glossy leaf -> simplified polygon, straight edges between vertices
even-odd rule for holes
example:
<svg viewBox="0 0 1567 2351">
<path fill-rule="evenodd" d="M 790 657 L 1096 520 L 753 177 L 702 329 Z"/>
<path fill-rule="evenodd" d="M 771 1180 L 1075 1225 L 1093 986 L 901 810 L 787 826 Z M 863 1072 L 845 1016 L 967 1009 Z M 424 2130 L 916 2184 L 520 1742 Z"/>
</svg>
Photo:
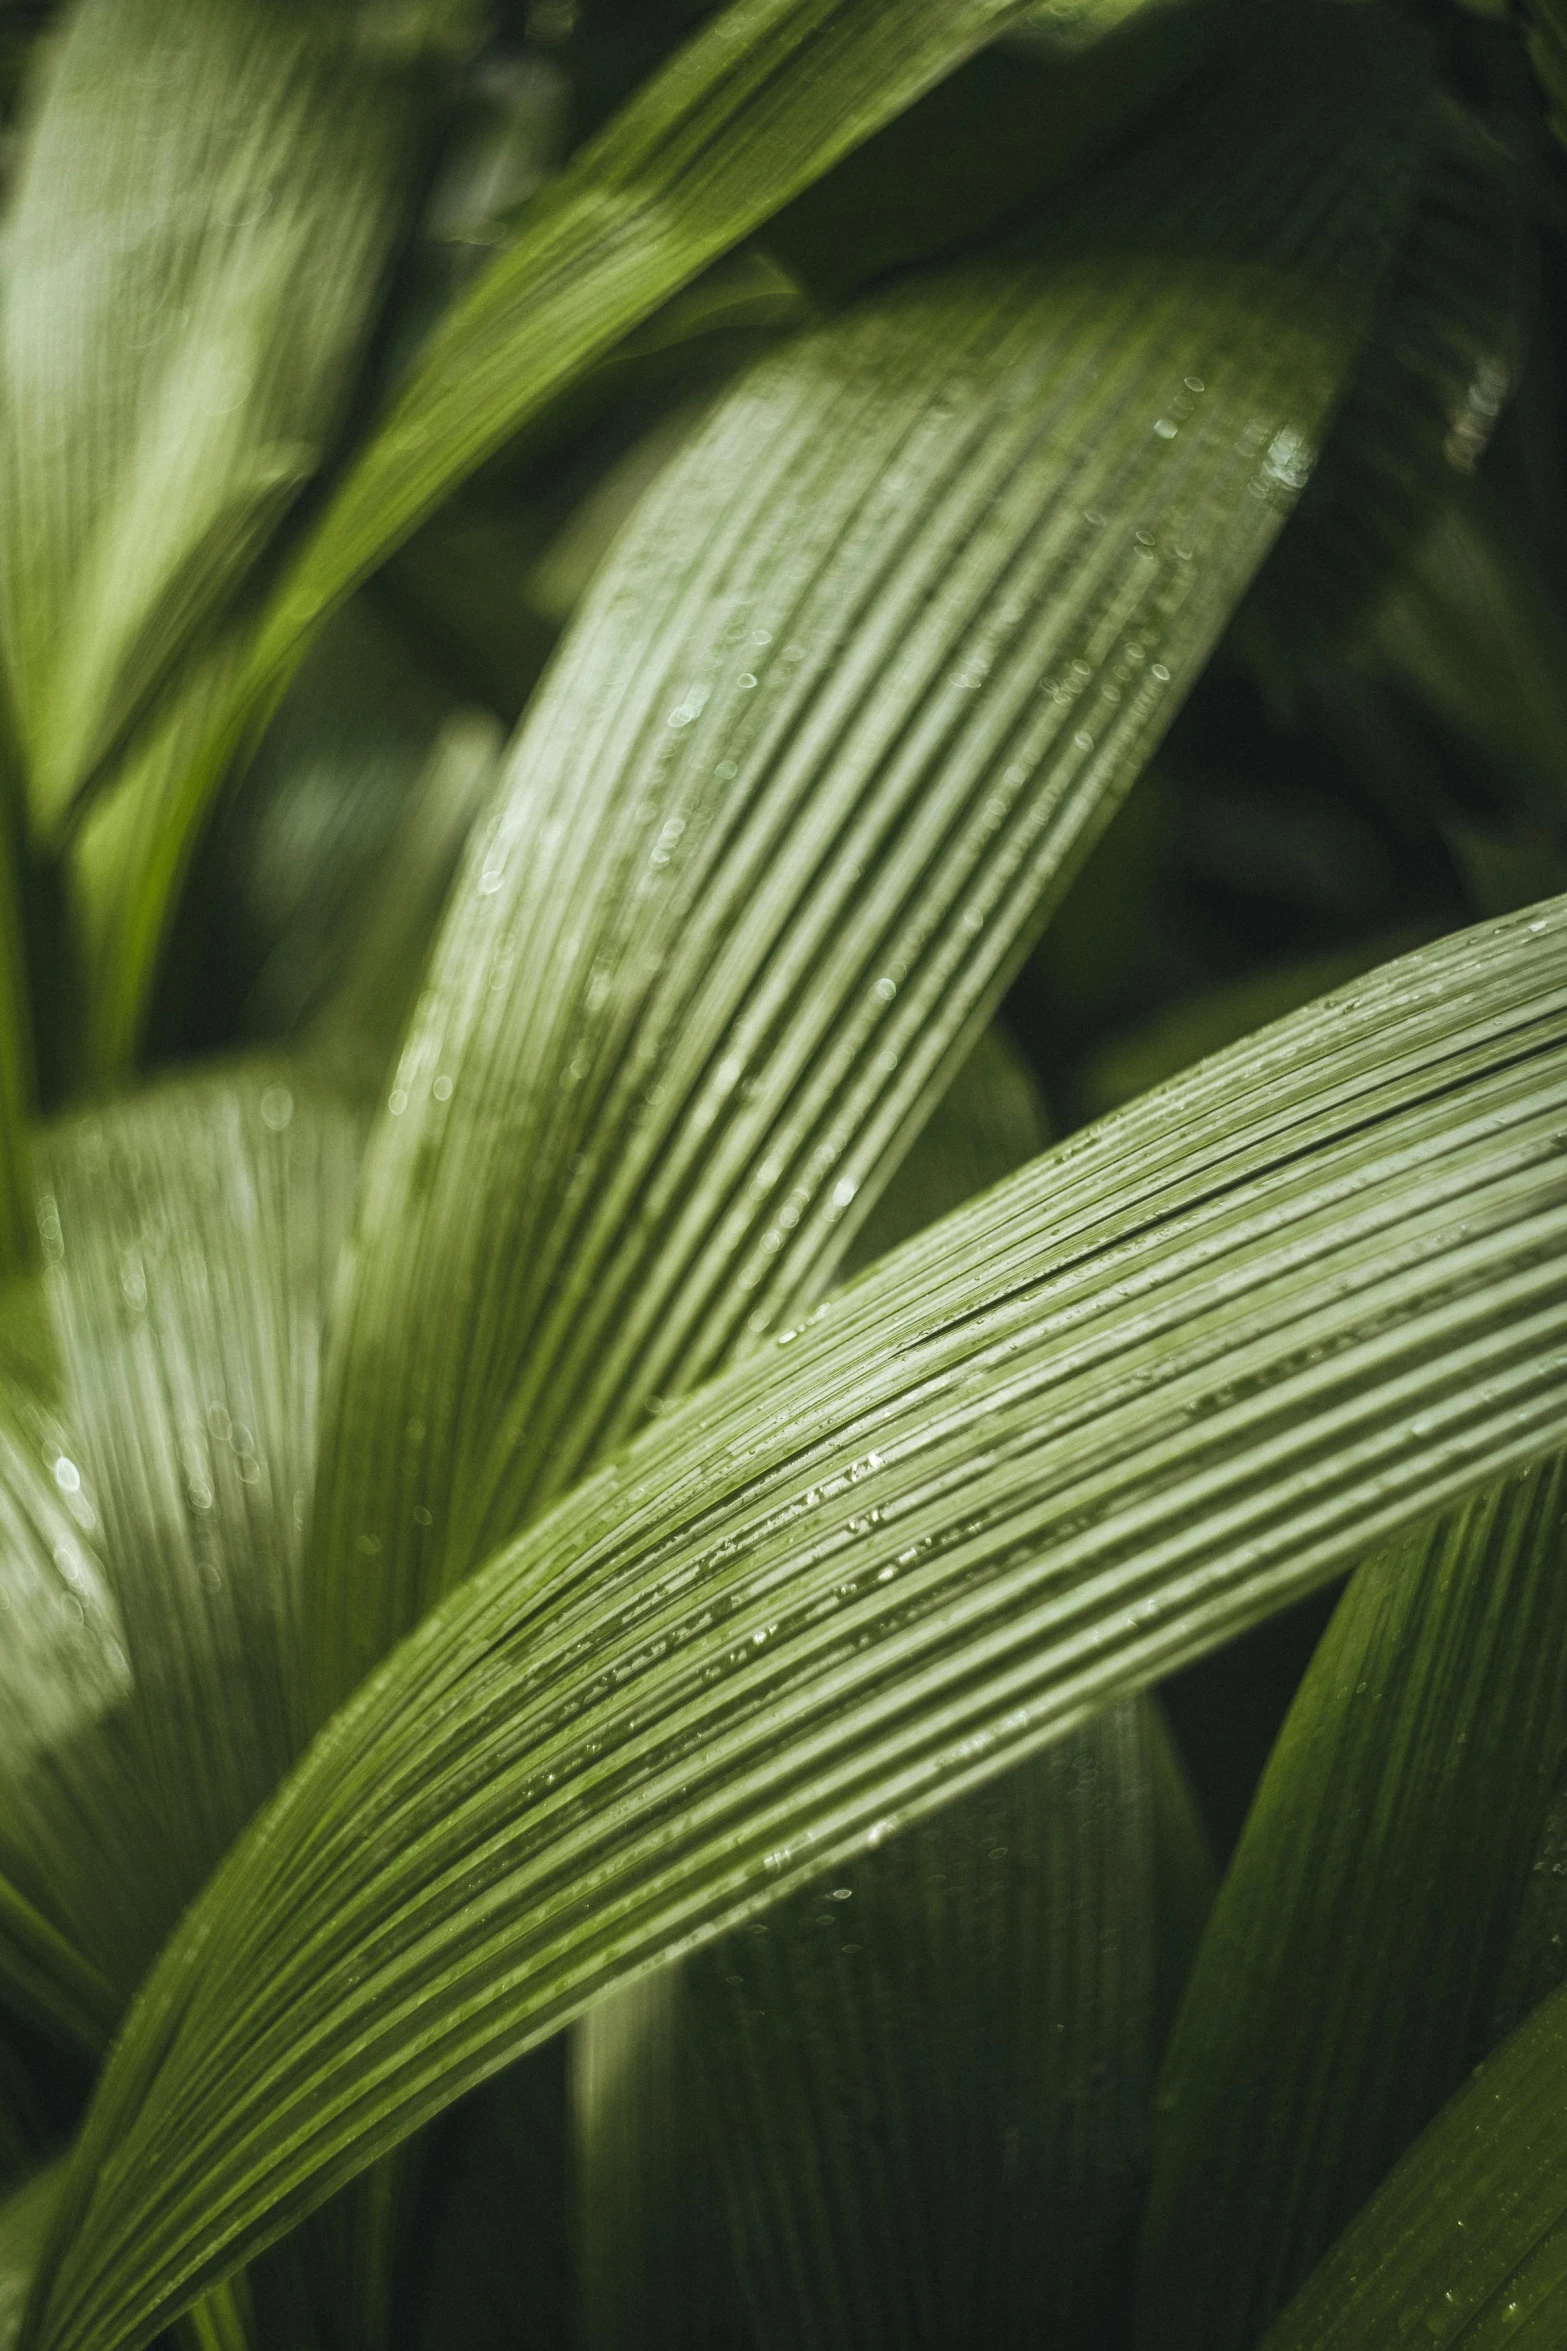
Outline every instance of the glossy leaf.
<svg viewBox="0 0 1567 2351">
<path fill-rule="evenodd" d="M 1210 1647 L 1417 1521 L 1567 1436 L 1567 1187 L 1559 1131 L 1567 1055 L 1567 903 L 1426 950 L 1233 1051 L 1059 1150 L 881 1264 L 803 1332 L 679 1406 L 448 1599 L 343 1709 L 196 1901 L 155 1967 L 100 2082 L 27 2339 L 44 2351 L 142 2345 L 176 2309 L 486 2074 L 656 1959 L 668 1959 L 1063 1733 L 1098 1705 Z"/>
<path fill-rule="evenodd" d="M 54 829 L 176 661 L 234 592 L 287 507 L 325 458 L 342 417 L 369 312 L 405 200 L 420 86 L 403 65 L 355 42 L 352 11 L 290 0 L 82 0 L 53 56 L 8 220 L 6 295 L 0 341 L 6 492 L 0 507 L 0 617 L 29 786 L 41 824 Z"/>
<path fill-rule="evenodd" d="M 1154 2186 L 1145 2232 L 1142 2338 L 1149 2345 L 1240 2351 L 1256 2340 L 1389 2168 L 1486 2050 L 1503 1968 L 1567 1728 L 1567 1476 L 1560 1455 L 1484 1495 L 1356 1574 L 1313 1661 L 1272 1756 L 1201 1951 L 1161 2080 Z"/>
<path fill-rule="evenodd" d="M 582 2298 L 593 2351 L 693 2351 L 702 2343 L 1036 2342 L 1042 2329 L 1079 2333 L 1125 2278 L 1124 2241 L 1146 2161 L 1152 2077 L 1172 1992 L 1192 1954 L 1211 1869 L 1156 1708 L 1145 1696 L 1115 1705 L 1038 1757 L 753 1922 L 592 2008 L 573 2036 Z M 987 1032 L 893 1179 L 854 1255 L 868 1261 L 1021 1164 L 1044 1142 L 1042 1108 L 1022 1066 Z"/>
<path fill-rule="evenodd" d="M 821 1293 L 848 1237 L 1081 854 L 1156 739 L 1291 502 L 1363 325 L 1404 172 L 1387 124 L 1419 101 L 1419 64 L 1385 24 L 1324 13 L 1293 20 L 1287 73 L 1277 26 L 1214 81 L 1208 106 L 1006 259 L 901 287 L 759 367 L 659 479 L 595 587 L 519 739 L 459 886 L 375 1136 L 328 1411 L 309 1591 L 323 1713 L 445 1586 L 645 1415 Z"/>
</svg>

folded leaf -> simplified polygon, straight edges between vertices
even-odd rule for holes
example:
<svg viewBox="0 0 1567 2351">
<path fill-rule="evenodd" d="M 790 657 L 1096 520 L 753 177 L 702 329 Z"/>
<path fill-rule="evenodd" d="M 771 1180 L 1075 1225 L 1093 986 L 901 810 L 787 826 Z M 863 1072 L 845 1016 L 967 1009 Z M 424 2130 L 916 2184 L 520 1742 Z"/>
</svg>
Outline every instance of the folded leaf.
<svg viewBox="0 0 1567 2351">
<path fill-rule="evenodd" d="M 1285 1723 L 1203 1944 L 1161 2080 L 1154 2185 L 1145 2232 L 1142 2338 L 1148 2345 L 1242 2351 L 1258 2337 L 1405 2148 L 1486 2050 L 1503 1967 L 1567 1730 L 1567 1467 L 1559 1456 L 1473 1501 L 1422 1536 L 1360 1569 L 1340 1604 Z"/>
<path fill-rule="evenodd" d="M 99 2083 L 26 2340 L 46 2351 L 144 2344 L 180 2306 L 474 2083 L 654 1960 L 674 1956 L 1071 1728 L 1096 1705 L 1209 1648 L 1449 1502 L 1567 1437 L 1567 1169 L 1559 1139 L 1567 1056 L 1567 902 L 1436 945 L 1233 1050 L 1069 1144 L 887 1259 L 805 1329 L 681 1405 L 442 1604 L 346 1705 L 196 1901 L 155 1967 Z"/>
<path fill-rule="evenodd" d="M 0 365 L 6 495 L 0 506 L 0 624 L 32 796 L 41 825 L 53 829 L 186 647 L 234 592 L 288 505 L 328 453 L 352 383 L 369 314 L 406 198 L 421 87 L 406 66 L 356 41 L 351 10 L 291 0 L 83 0 L 54 55 L 10 215 Z"/>
<path fill-rule="evenodd" d="M 308 1591 L 322 1714 L 432 1599 L 646 1413 L 821 1294 L 847 1239 L 1080 856 L 1168 720 L 1292 500 L 1362 329 L 1413 145 L 1423 69 L 1386 21 L 1307 11 L 1239 51 L 1192 122 L 1086 192 L 1060 223 L 1005 259 L 902 286 L 756 369 L 658 480 L 595 586 L 520 736 L 456 893 L 368 1158 L 356 1260 L 331 1383 Z"/>
</svg>

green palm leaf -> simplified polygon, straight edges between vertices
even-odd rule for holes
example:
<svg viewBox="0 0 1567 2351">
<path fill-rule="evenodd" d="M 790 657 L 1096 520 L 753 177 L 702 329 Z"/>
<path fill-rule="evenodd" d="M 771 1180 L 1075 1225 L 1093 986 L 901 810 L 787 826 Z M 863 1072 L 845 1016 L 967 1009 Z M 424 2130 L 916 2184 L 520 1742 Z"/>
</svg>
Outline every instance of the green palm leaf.
<svg viewBox="0 0 1567 2351">
<path fill-rule="evenodd" d="M 1404 43 L 1308 15 L 1281 74 L 1279 36 L 1242 48 L 1201 112 L 1004 261 L 900 288 L 758 368 L 659 479 L 597 583 L 517 745 L 454 900 L 371 1150 L 325 1433 L 309 1593 L 323 1713 L 434 1597 L 646 1414 L 821 1293 L 849 1234 L 1203 659 L 1291 501 L 1360 336 L 1405 175 L 1386 130 L 1421 88 Z"/>
<path fill-rule="evenodd" d="M 1441 2113 L 1316 2271 L 1266 2338 L 1265 2351 L 1373 2351 L 1418 2329 L 1416 2340 L 1446 2351 L 1554 2351 L 1567 2311 L 1567 1987 L 1538 2008 Z"/>
<path fill-rule="evenodd" d="M 1161 2082 L 1154 2190 L 1146 2230 L 1143 2338 L 1150 2345 L 1250 2346 L 1414 2136 L 1486 2051 L 1505 1960 L 1567 1727 L 1567 1481 L 1560 1456 L 1491 1491 L 1356 1575 L 1318 1651 L 1272 1756 L 1195 1969 Z"/>
<path fill-rule="evenodd" d="M 232 757 L 264 720 L 322 617 L 402 542 L 425 515 L 671 295 L 988 40 L 1027 13 L 1026 0 L 737 0 L 670 61 L 526 211 L 516 236 L 433 331 L 380 429 L 361 449 L 239 660 L 232 686 L 182 769 L 177 795 L 159 811 L 160 855 L 138 843 L 133 885 L 112 889 L 97 923 L 113 942 L 103 982 L 118 1005 L 116 1055 L 134 1045 L 174 881 Z M 1057 39 L 1070 47 L 1162 0 L 1063 0 Z"/>
<path fill-rule="evenodd" d="M 363 334 L 402 209 L 419 115 L 419 82 L 403 64 L 365 54 L 352 9 L 272 0 L 84 0 L 53 56 L 9 215 L 1 363 L 6 491 L 0 510 L 0 607 L 7 669 L 37 822 L 53 832 L 186 647 L 233 594 L 288 505 L 325 459 L 339 426 Z"/>
<path fill-rule="evenodd" d="M 100 2084 L 27 2340 L 47 2351 L 144 2343 L 175 2310 L 481 2077 L 646 1965 L 729 1924 L 1255 1618 L 1567 1432 L 1567 1203 L 1558 1132 L 1567 1054 L 1567 906 L 1560 902 L 1424 952 L 1219 1058 L 1055 1154 L 886 1261 L 804 1332 L 676 1409 L 448 1600 L 345 1707 L 197 1901 L 155 1969 Z"/>
</svg>

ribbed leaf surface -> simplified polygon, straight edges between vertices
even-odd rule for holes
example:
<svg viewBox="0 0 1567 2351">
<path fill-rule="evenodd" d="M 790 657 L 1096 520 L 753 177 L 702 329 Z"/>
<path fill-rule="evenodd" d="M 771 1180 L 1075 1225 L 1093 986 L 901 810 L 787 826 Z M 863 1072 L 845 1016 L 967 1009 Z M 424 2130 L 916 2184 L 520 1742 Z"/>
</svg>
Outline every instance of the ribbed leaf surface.
<svg viewBox="0 0 1567 2351">
<path fill-rule="evenodd" d="M 658 481 L 598 583 L 524 731 L 459 887 L 368 1161 L 356 1267 L 328 1411 L 310 1593 L 323 1713 L 427 1604 L 646 1413 L 821 1293 L 846 1238 L 1083 850 L 1159 734 L 1292 500 L 1362 328 L 1409 153 L 1388 135 L 1421 88 L 1410 50 L 1382 24 L 1312 11 L 1235 58 L 1195 122 L 1087 192 L 1062 225 L 1005 261 L 906 286 L 758 368 Z"/>
<path fill-rule="evenodd" d="M 0 502 L 0 624 L 31 790 L 42 823 L 52 827 L 186 645 L 233 589 L 332 441 L 408 179 L 419 86 L 405 69 L 354 46 L 351 12 L 289 0 L 87 0 L 70 14 L 26 152 L 8 225 L 5 304 L 0 339 L 5 495 Z"/>
<path fill-rule="evenodd" d="M 133 1783 L 152 1813 L 151 1846 L 135 1855 L 140 1917 L 99 1888 L 88 1947 L 126 1998 L 172 1920 L 286 1768 L 298 1671 L 295 1573 L 313 1465 L 321 1336 L 327 1292 L 351 1208 L 360 1139 L 355 1119 L 305 1071 L 282 1062 L 165 1086 L 122 1107 L 75 1120 L 45 1145 L 45 1261 L 83 1492 L 90 1496 L 133 1685 L 127 1734 Z"/>
<path fill-rule="evenodd" d="M 194 1905 L 161 1958 L 102 2078 L 28 2341 L 58 2351 L 144 2343 L 177 2307 L 442 2106 L 610 1987 L 818 1873 L 1348 1564 L 1357 1555 L 1567 1436 L 1567 902 L 1426 949 L 1212 1062 L 1062 1149 L 884 1262 L 804 1331 L 682 1405 L 450 1598 L 347 1705 Z"/>
<path fill-rule="evenodd" d="M 1149 2345 L 1239 2351 L 1257 2338 L 1412 2139 L 1485 2051 L 1507 1952 L 1567 1729 L 1567 1475 L 1559 1455 L 1471 1502 L 1418 1538 L 1359 1570 L 1332 1621 L 1283 1728 L 1202 1948 L 1161 2081 L 1154 2189 L 1146 2230 L 1141 2338 Z"/>
<path fill-rule="evenodd" d="M 1567 1988 L 1540 2006 L 1438 2117 L 1319 2267 L 1265 2340 L 1264 2351 L 1380 2351 L 1390 2343 L 1412 2340 L 1434 2351 L 1557 2351 L 1567 2322 Z"/>
</svg>

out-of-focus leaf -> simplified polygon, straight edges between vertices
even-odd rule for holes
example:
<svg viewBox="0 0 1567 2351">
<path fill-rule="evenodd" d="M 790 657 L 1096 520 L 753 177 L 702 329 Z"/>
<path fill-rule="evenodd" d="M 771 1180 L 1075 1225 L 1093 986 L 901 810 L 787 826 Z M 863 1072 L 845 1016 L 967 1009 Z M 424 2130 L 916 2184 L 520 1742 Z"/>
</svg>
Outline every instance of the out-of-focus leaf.
<svg viewBox="0 0 1567 2351">
<path fill-rule="evenodd" d="M 0 2351 L 11 2351 L 19 2330 L 36 2263 L 45 2240 L 64 2175 L 64 2164 L 58 2161 L 41 2170 L 20 2187 L 13 2188 L 0 2203 Z"/>
<path fill-rule="evenodd" d="M 916 24 L 902 0 L 737 0 L 654 78 L 528 209 L 516 237 L 433 332 L 380 431 L 363 449 L 287 577 L 201 740 L 184 760 L 140 859 L 146 870 L 95 922 L 108 947 L 102 990 L 118 1012 L 107 1069 L 122 1071 L 132 1055 L 176 881 L 203 817 L 235 756 L 255 738 L 319 622 L 487 458 L 551 406 L 629 332 L 837 160 L 1024 13 L 1028 0 L 922 0 Z M 1086 43 L 1160 0 L 1063 0 L 1055 34 Z"/>
<path fill-rule="evenodd" d="M 1479 497 L 1450 506 L 1429 533 L 1415 561 L 1373 616 L 1361 665 L 1410 699 L 1421 714 L 1460 748 L 1485 797 L 1465 804 L 1449 786 L 1435 810 L 1480 905 L 1499 913 L 1567 877 L 1567 629 L 1514 537 Z"/>
<path fill-rule="evenodd" d="M 1205 1938 L 1161 2079 L 1153 2193 L 1146 2225 L 1141 2340 L 1162 2350 L 1240 2351 L 1254 2343 L 1394 2162 L 1486 2050 L 1504 1962 L 1567 1729 L 1567 1471 L 1560 1455 L 1471 1502 L 1420 1537 L 1362 1568 L 1349 1586 L 1288 1716 Z"/>
<path fill-rule="evenodd" d="M 245 1032 L 267 1039 L 298 1033 L 342 984 L 375 900 L 386 895 L 385 871 L 454 703 L 407 633 L 358 598 L 324 629 L 290 689 L 252 765 L 228 804 L 192 896 L 195 934 L 187 949 L 196 985 L 212 971 L 221 944 Z M 208 935 L 217 926 L 236 936 L 220 944 Z M 201 921 L 202 900 L 210 900 L 213 912 Z"/>
<path fill-rule="evenodd" d="M 1557 2351 L 1567 2319 L 1567 1993 L 1564 1987 L 1540 2006 L 1438 2116 L 1323 2261 L 1266 2338 L 1264 2351 L 1381 2351 L 1388 2344 L 1412 2339 L 1432 2351 Z"/>
<path fill-rule="evenodd" d="M 54 53 L 8 223 L 5 301 L 0 339 L 5 497 L 0 503 L 0 622 L 31 792 L 40 824 L 54 829 L 185 649 L 233 594 L 283 513 L 331 448 L 409 178 L 422 78 L 355 36 L 354 12 L 324 0 L 83 0 Z"/>
<path fill-rule="evenodd" d="M 592 2010 L 581 2028 L 584 2282 L 593 2346 L 722 2344 L 737 2337 L 772 2347 L 1078 2340 L 1123 2302 L 1127 2235 L 1143 2181 L 1160 2012 L 1161 1899 L 1170 1878 L 1199 1881 L 1184 1924 L 1199 1916 L 1206 1857 L 1191 1814 L 1161 1863 L 1154 1779 L 1180 1775 L 1155 1708 L 1139 1699 L 1113 1705 L 1068 1739 L 694 1956 Z M 690 2258 L 689 2228 L 705 2206 L 728 2224 L 744 2296 L 745 2328 L 703 2323 L 711 2273 Z M 689 2156 L 681 2136 L 705 2123 Z"/>
<path fill-rule="evenodd" d="M 820 295 L 834 299 L 888 271 L 964 248 L 1077 172 L 1134 129 L 1173 85 L 1197 71 L 1227 21 L 1223 0 L 1193 0 L 1193 5 L 1142 7 L 1083 47 L 1064 46 L 1047 16 L 1026 17 L 1015 33 L 979 54 L 824 175 L 764 227 L 765 241 Z"/>
<path fill-rule="evenodd" d="M 1083 1121 L 1103 1115 L 1217 1050 L 1420 943 L 1419 937 L 1403 934 L 1267 970 L 1174 1005 L 1141 1030 L 1106 1041 L 1083 1070 L 1074 1091 L 1074 1108 Z"/>
<path fill-rule="evenodd" d="M 1092 837 L 1156 739 L 1287 509 L 1361 329 L 1407 152 L 1388 130 L 1422 85 L 1403 40 L 1380 19 L 1303 11 L 1246 46 L 1212 87 L 1211 105 L 1011 258 L 900 288 L 758 368 L 658 481 L 597 584 L 522 733 L 461 881 L 372 1146 L 327 1418 L 308 1591 L 323 1713 L 441 1590 L 663 1400 L 821 1294 L 855 1225 Z"/>
<path fill-rule="evenodd" d="M 1442 113 L 1439 139 L 1370 340 L 1294 523 L 1262 572 L 1239 622 L 1248 647 L 1285 691 L 1303 662 L 1342 652 L 1365 620 L 1367 605 L 1393 581 L 1454 489 L 1482 456 L 1517 373 L 1519 328 L 1515 313 L 1516 200 L 1505 161 L 1454 107 Z"/>
<path fill-rule="evenodd" d="M 96 1814 L 80 1826 L 91 1874 L 70 1921 L 84 1950 L 125 2000 L 172 1921 L 282 1773 L 290 1754 L 297 1674 L 295 1569 L 312 1469 L 320 1337 L 326 1293 L 350 1210 L 359 1141 L 357 1121 L 303 1066 L 278 1062 L 164 1086 L 121 1107 L 75 1119 L 42 1144 L 45 1271 L 61 1348 L 72 1456 L 53 1468 L 62 1501 L 89 1498 L 131 1684 L 116 1740 L 81 1759 Z M 115 1788 L 127 1778 L 149 1813 L 130 1840 L 113 1822 Z"/>
<path fill-rule="evenodd" d="M 1567 902 L 1438 944 L 1261 1035 L 1071 1142 L 875 1267 L 807 1328 L 680 1405 L 449 1598 L 345 1706 L 196 1900 L 152 1971 L 100 2080 L 26 2338 L 41 2351 L 143 2345 L 176 2310 L 465 2090 L 653 1961 L 675 1957 L 1242 1628 L 1426 1516 L 1567 1438 L 1567 1167 L 1559 1143 L 1567 1054 Z"/>
<path fill-rule="evenodd" d="M 1528 0 L 1529 52 L 1551 112 L 1552 124 L 1563 143 L 1567 145 L 1567 7 L 1562 0 Z"/>
<path fill-rule="evenodd" d="M 888 0 L 739 0 L 700 31 L 538 198 L 515 238 L 436 331 L 383 427 L 345 479 L 272 612 L 257 660 L 263 680 L 291 661 L 301 635 L 539 407 L 677 289 L 1024 12 L 1027 0 L 927 0 L 916 17 Z M 1156 0 L 1064 0 L 1063 23 L 1086 36 L 1115 25 Z"/>
</svg>

